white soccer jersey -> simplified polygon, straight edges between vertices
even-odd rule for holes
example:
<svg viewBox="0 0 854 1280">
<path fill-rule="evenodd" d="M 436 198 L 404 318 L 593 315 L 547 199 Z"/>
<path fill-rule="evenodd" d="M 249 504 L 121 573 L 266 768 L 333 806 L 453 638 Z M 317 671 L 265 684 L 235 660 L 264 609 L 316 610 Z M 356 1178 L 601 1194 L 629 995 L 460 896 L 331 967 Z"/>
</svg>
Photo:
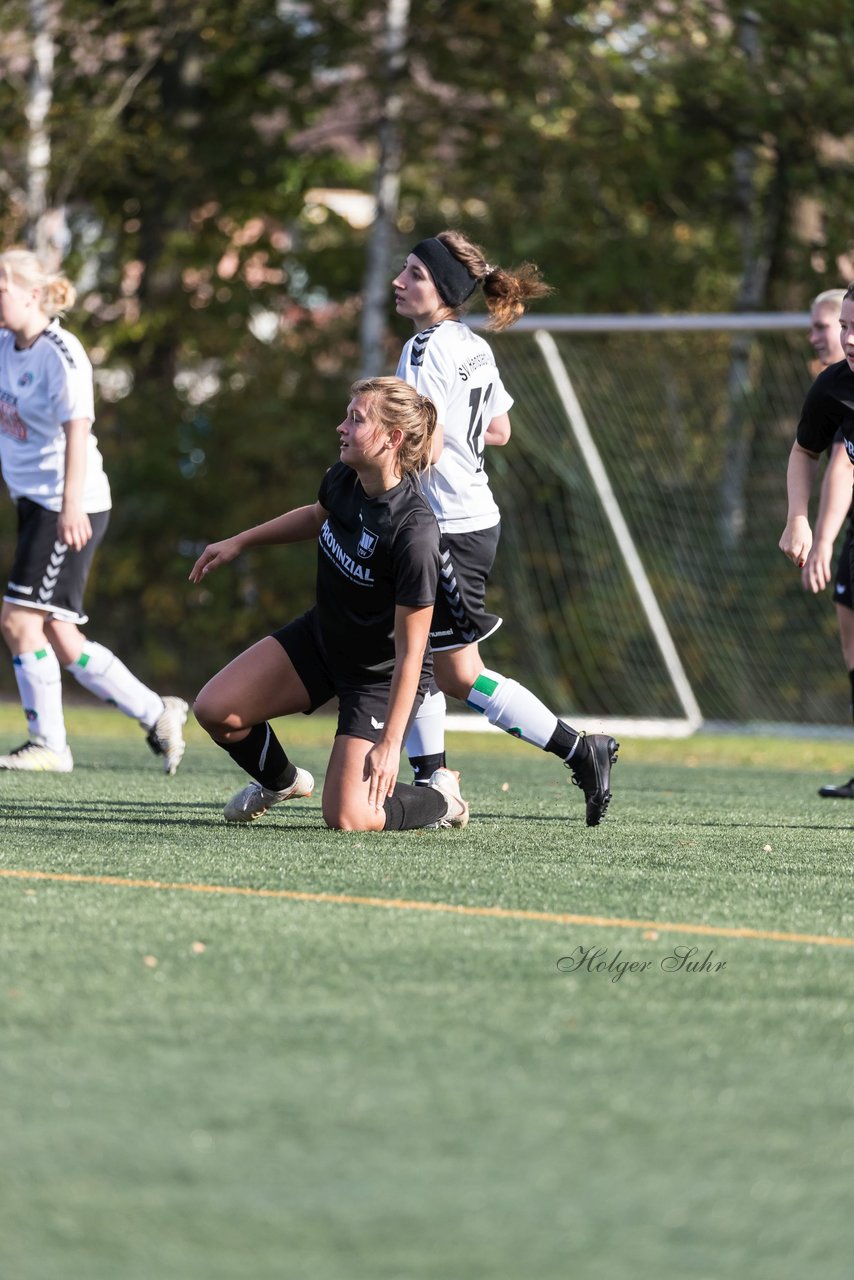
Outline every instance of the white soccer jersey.
<svg viewBox="0 0 854 1280">
<path fill-rule="evenodd" d="M 0 330 L 0 468 L 13 500 L 24 496 L 50 510 L 60 512 L 63 498 L 66 437 L 61 423 L 76 419 L 95 421 L 92 368 L 81 342 L 54 320 L 29 348 L 16 351 L 14 336 L 9 330 Z M 87 441 L 87 458 L 82 504 L 87 513 L 109 510 L 111 503 L 110 489 L 95 436 L 90 432 Z"/>
<path fill-rule="evenodd" d="M 501 515 L 492 495 L 484 467 L 484 434 L 492 419 L 508 412 L 513 402 L 502 383 L 490 346 L 467 326 L 455 321 L 444 321 L 415 335 L 403 348 L 396 374 L 434 402 L 444 431 L 444 447 L 439 459 L 422 477 L 422 486 L 443 531 L 454 533 L 472 532 L 495 526 Z"/>
</svg>

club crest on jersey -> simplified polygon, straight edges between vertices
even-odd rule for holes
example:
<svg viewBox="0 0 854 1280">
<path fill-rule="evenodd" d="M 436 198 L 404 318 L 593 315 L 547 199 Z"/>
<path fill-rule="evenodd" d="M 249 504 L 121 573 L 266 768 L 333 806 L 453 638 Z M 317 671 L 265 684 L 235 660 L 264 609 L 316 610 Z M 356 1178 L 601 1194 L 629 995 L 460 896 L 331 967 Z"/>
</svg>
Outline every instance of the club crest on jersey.
<svg viewBox="0 0 854 1280">
<path fill-rule="evenodd" d="M 357 549 L 359 558 L 369 558 L 374 552 L 378 539 L 378 535 L 374 534 L 365 527 L 363 527 Z"/>
<path fill-rule="evenodd" d="M 33 372 L 27 371 L 18 379 L 18 386 L 25 387 L 31 384 L 34 379 Z"/>
</svg>

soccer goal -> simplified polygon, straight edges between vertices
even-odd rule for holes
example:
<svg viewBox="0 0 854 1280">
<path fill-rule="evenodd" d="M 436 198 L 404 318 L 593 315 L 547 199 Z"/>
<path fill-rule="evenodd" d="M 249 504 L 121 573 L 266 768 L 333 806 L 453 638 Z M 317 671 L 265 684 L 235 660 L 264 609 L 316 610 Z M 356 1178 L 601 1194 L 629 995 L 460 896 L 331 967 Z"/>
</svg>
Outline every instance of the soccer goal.
<svg viewBox="0 0 854 1280">
<path fill-rule="evenodd" d="M 806 339 L 808 314 L 775 314 L 525 318 L 504 334 L 488 337 L 514 402 L 512 439 L 506 448 L 489 450 L 487 465 L 502 515 L 502 539 L 490 593 L 490 608 L 506 620 L 489 645 L 488 662 L 526 682 L 552 707 L 580 727 L 624 734 L 688 736 L 705 723 L 829 724 L 847 719 L 848 700 L 831 602 L 803 592 L 798 574 L 776 547 L 786 516 L 785 471 L 803 397 L 815 373 Z M 452 728 L 490 729 L 480 716 L 464 713 L 448 720 Z M 470 317 L 473 328 L 484 328 L 486 317 Z"/>
</svg>

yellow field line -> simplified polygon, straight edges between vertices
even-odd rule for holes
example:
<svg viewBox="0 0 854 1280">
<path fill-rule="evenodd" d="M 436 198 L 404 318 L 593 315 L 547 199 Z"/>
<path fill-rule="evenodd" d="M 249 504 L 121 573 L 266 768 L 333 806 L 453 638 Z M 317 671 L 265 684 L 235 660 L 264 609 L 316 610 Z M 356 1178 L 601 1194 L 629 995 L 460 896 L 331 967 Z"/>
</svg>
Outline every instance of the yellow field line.
<svg viewBox="0 0 854 1280">
<path fill-rule="evenodd" d="M 391 899 L 369 896 L 180 882 L 169 882 L 104 875 L 89 875 L 0 868 L 0 878 L 175 891 L 338 905 L 364 906 L 389 910 L 431 912 L 481 918 L 541 922 L 554 924 L 680 933 L 722 938 L 746 939 L 839 947 L 854 947 L 854 938 L 839 937 L 747 928 L 657 921 L 487 906 L 476 906 L 428 901 Z"/>
</svg>

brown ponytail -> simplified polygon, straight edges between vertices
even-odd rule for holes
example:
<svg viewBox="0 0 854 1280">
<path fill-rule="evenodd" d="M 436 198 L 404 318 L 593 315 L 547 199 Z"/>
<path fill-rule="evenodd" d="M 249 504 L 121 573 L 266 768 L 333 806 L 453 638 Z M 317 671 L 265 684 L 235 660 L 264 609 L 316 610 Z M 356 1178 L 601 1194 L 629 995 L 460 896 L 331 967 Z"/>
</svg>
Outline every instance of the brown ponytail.
<svg viewBox="0 0 854 1280">
<path fill-rule="evenodd" d="M 508 328 L 522 316 L 529 301 L 549 294 L 553 291 L 541 278 L 539 270 L 534 264 L 525 262 L 510 271 L 489 263 L 482 249 L 461 232 L 447 229 L 436 236 L 480 284 L 491 317 L 488 328 L 494 332 Z"/>
</svg>

